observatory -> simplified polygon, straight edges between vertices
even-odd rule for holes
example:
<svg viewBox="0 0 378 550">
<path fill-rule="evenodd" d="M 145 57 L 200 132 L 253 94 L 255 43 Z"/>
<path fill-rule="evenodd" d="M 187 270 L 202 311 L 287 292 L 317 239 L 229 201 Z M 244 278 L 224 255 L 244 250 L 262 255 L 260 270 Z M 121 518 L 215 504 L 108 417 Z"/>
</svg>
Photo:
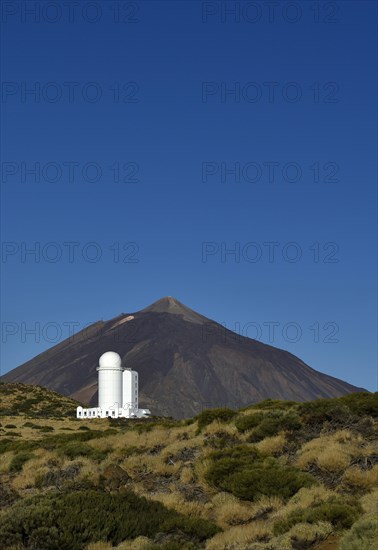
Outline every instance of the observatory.
<svg viewBox="0 0 378 550">
<path fill-rule="evenodd" d="M 101 356 L 99 360 L 98 375 L 98 407 L 90 408 L 77 407 L 77 418 L 83 419 L 94 418 L 103 418 L 107 417 L 116 418 L 122 417 L 127 418 L 139 418 L 148 417 L 151 412 L 147 409 L 138 409 L 138 373 L 128 368 L 123 369 L 121 363 L 121 358 L 116 352 L 108 351 Z"/>
</svg>

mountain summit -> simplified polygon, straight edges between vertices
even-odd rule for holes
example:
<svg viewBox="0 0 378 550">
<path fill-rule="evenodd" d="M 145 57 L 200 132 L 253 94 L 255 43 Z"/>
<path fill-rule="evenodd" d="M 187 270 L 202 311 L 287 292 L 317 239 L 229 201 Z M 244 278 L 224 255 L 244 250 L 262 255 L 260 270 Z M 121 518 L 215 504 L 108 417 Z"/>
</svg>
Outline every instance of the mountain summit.
<svg viewBox="0 0 378 550">
<path fill-rule="evenodd" d="M 169 295 L 137 312 L 123 314 L 106 322 L 99 321 L 72 337 L 49 349 L 3 376 L 2 381 L 38 384 L 83 402 L 97 404 L 97 373 L 98 359 L 105 352 L 111 350 L 120 354 L 123 367 L 130 367 L 139 372 L 140 406 L 151 409 L 153 414 L 171 415 L 178 418 L 192 416 L 205 408 L 222 406 L 241 407 L 266 398 L 303 401 L 320 397 L 338 397 L 361 389 L 315 370 L 290 353 L 237 334 L 196 312 Z"/>
<path fill-rule="evenodd" d="M 209 320 L 183 304 L 178 300 L 170 296 L 168 296 L 160 299 L 141 311 L 140 313 L 167 313 L 182 316 L 186 320 L 194 323 L 203 324 L 209 322 Z"/>
</svg>

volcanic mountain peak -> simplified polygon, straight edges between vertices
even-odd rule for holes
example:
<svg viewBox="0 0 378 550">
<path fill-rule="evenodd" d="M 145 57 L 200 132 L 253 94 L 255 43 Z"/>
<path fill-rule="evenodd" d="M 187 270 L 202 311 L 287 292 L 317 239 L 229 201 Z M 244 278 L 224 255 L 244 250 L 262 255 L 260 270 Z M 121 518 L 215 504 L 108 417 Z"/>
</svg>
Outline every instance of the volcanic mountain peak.
<svg viewBox="0 0 378 550">
<path fill-rule="evenodd" d="M 139 400 L 142 407 L 148 408 L 155 414 L 184 418 L 197 414 L 205 408 L 226 406 L 239 408 L 266 398 L 300 401 L 322 397 L 335 397 L 362 390 L 342 381 L 312 369 L 301 360 L 288 352 L 231 332 L 221 325 L 199 314 L 169 295 L 139 311 L 122 314 L 106 322 L 98 322 L 53 347 L 1 377 L 5 381 L 41 385 L 95 406 L 98 401 L 97 390 L 98 375 L 97 370 L 99 358 L 104 352 L 111 350 L 120 354 L 124 367 L 131 367 L 139 373 Z"/>
<path fill-rule="evenodd" d="M 172 296 L 167 296 L 158 300 L 150 305 L 151 306 L 146 307 L 143 311 L 168 312 L 172 312 L 172 309 L 183 308 L 187 307 Z"/>
<path fill-rule="evenodd" d="M 184 319 L 193 323 L 202 324 L 209 321 L 206 318 L 196 312 L 185 305 L 175 298 L 171 296 L 167 296 L 160 299 L 149 306 L 140 311 L 146 313 L 167 313 L 177 315 L 181 315 Z"/>
</svg>

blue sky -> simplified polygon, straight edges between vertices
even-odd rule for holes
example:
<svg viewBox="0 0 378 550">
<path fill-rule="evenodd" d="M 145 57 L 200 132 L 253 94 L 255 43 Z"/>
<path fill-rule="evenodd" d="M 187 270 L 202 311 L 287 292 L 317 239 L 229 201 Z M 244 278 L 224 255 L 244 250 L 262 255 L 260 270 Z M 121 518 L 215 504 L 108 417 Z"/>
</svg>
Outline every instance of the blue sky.
<svg viewBox="0 0 378 550">
<path fill-rule="evenodd" d="M 294 353 L 314 368 L 374 391 L 377 377 L 376 351 L 376 39 L 377 7 L 375 2 L 280 2 L 269 10 L 265 2 L 205 2 L 195 1 L 83 2 L 63 8 L 61 2 L 3 2 L 2 7 L 2 374 L 69 336 L 69 325 L 83 329 L 88 323 L 140 309 L 167 294 L 228 327 Z M 32 3 L 39 12 L 30 13 Z"/>
</svg>

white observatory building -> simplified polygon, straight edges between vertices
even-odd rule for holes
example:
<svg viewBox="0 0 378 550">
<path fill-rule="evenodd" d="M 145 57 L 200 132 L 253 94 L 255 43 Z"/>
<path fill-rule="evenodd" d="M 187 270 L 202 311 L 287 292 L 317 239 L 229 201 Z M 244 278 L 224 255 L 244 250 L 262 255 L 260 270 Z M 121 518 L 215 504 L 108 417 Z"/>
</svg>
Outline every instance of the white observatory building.
<svg viewBox="0 0 378 550">
<path fill-rule="evenodd" d="M 151 412 L 147 409 L 138 409 L 138 373 L 128 368 L 123 369 L 121 365 L 121 358 L 116 352 L 108 351 L 101 356 L 99 360 L 98 375 L 98 407 L 90 408 L 86 409 L 81 406 L 77 407 L 77 418 L 83 419 L 94 418 L 104 418 L 108 417 L 115 418 L 139 418 L 148 417 Z"/>
</svg>

